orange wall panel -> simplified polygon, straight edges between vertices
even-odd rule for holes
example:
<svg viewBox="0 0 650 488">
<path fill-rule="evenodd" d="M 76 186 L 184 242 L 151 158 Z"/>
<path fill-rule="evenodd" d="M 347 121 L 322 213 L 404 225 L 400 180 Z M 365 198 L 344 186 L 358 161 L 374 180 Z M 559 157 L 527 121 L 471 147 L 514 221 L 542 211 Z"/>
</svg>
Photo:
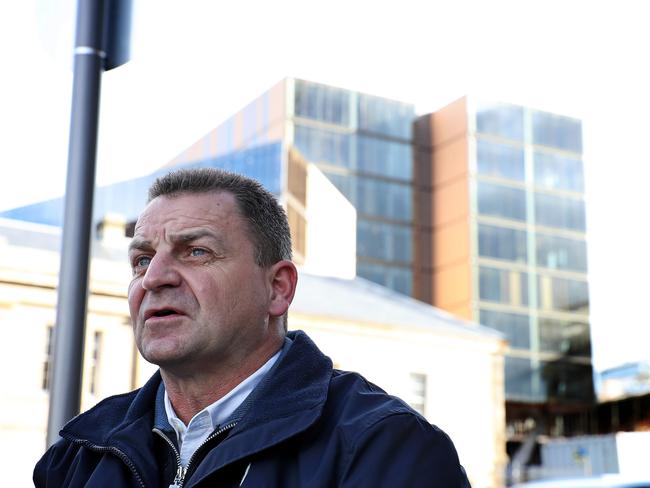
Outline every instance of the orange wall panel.
<svg viewBox="0 0 650 488">
<path fill-rule="evenodd" d="M 470 244 L 469 227 L 465 219 L 461 219 L 442 227 L 437 227 L 433 234 L 433 256 L 434 268 L 440 268 L 470 260 Z"/>
<path fill-rule="evenodd" d="M 434 285 L 433 301 L 434 305 L 438 307 L 456 314 L 471 321 L 471 287 L 469 262 L 467 262 L 460 263 L 436 270 L 433 275 Z"/>
<path fill-rule="evenodd" d="M 467 99 L 464 97 L 438 110 L 432 116 L 432 129 L 433 133 L 432 136 L 433 146 L 439 146 L 459 137 L 467 133 L 468 120 L 467 119 Z"/>
<path fill-rule="evenodd" d="M 432 186 L 437 187 L 455 179 L 468 177 L 468 142 L 467 138 L 464 134 L 463 137 L 458 138 L 443 146 L 434 148 L 432 159 L 433 161 L 432 182 Z"/>
<path fill-rule="evenodd" d="M 437 227 L 462 219 L 467 221 L 469 213 L 469 196 L 468 181 L 465 179 L 458 179 L 434 190 L 432 204 L 433 224 Z"/>
</svg>

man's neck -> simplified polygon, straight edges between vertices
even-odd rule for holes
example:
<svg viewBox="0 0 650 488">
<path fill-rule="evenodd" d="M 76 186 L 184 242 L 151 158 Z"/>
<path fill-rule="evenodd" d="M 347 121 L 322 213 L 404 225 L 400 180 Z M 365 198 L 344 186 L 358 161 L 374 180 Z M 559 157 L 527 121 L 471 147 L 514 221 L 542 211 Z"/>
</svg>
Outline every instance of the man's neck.
<svg viewBox="0 0 650 488">
<path fill-rule="evenodd" d="M 171 370 L 161 367 L 161 374 L 168 396 L 176 414 L 181 421 L 187 425 L 194 415 L 223 397 L 267 362 L 281 347 L 282 343 L 250 355 L 243 363 L 221 368 L 214 368 L 209 371 L 203 371 L 190 375 L 177 375 Z"/>
</svg>

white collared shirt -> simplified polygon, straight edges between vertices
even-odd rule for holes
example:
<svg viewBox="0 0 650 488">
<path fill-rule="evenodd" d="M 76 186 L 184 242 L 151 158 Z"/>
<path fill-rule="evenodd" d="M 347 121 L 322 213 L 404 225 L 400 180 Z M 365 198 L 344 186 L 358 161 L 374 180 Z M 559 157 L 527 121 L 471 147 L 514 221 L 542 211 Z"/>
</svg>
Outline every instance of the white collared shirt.
<svg viewBox="0 0 650 488">
<path fill-rule="evenodd" d="M 262 366 L 223 397 L 199 412 L 192 418 L 187 426 L 178 418 L 172 406 L 166 390 L 164 396 L 164 403 L 168 421 L 175 431 L 180 449 L 181 466 L 186 467 L 191 457 L 197 449 L 214 430 L 231 416 L 258 384 L 275 363 L 280 355 L 281 349 Z"/>
</svg>

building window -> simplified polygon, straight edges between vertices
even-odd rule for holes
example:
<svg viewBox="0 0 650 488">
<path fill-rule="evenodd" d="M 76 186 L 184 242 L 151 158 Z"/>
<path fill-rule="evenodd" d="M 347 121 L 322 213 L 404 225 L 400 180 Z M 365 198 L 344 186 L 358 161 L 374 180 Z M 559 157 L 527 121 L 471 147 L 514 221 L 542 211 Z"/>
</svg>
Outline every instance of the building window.
<svg viewBox="0 0 650 488">
<path fill-rule="evenodd" d="M 308 82 L 300 80 L 296 80 L 295 85 L 295 114 L 298 116 L 344 126 L 349 126 L 349 121 L 350 93 L 345 90 L 333 87 Z"/>
<path fill-rule="evenodd" d="M 95 331 L 93 338 L 93 344 L 91 360 L 90 371 L 90 381 L 89 390 L 90 394 L 96 394 L 97 390 L 98 382 L 98 373 L 101 353 L 102 341 L 102 331 Z"/>
<path fill-rule="evenodd" d="M 544 226 L 580 231 L 584 232 L 586 227 L 585 207 L 584 200 L 539 193 L 535 193 L 535 218 L 536 224 Z"/>
<path fill-rule="evenodd" d="M 589 323 L 578 321 L 571 321 L 548 318 L 539 318 L 540 348 L 541 351 L 559 354 L 566 357 L 591 357 L 591 348 L 589 327 Z"/>
<path fill-rule="evenodd" d="M 579 153 L 582 153 L 582 130 L 580 121 L 566 117 L 543 112 L 534 111 L 532 115 L 533 133 L 533 143 L 539 145 L 549 146 Z"/>
<path fill-rule="evenodd" d="M 584 192 L 584 183 L 583 164 L 581 160 L 543 151 L 535 151 L 534 156 L 534 171 L 535 185 L 542 187 L 559 190 L 565 190 L 577 192 Z"/>
<path fill-rule="evenodd" d="M 518 106 L 503 104 L 496 104 L 492 105 L 485 105 L 478 107 L 476 118 L 477 132 L 482 133 L 489 134 L 520 141 L 523 139 L 523 108 Z"/>
<path fill-rule="evenodd" d="M 479 295 L 481 300 L 519 306 L 528 304 L 528 275 L 524 272 L 486 267 L 481 266 L 479 273 Z"/>
<path fill-rule="evenodd" d="M 480 309 L 480 320 L 481 324 L 501 332 L 505 335 L 509 343 L 510 347 L 520 349 L 530 349 L 530 321 L 528 315 Z"/>
<path fill-rule="evenodd" d="M 527 261 L 527 252 L 526 231 L 481 224 L 479 227 L 479 255 L 481 256 L 523 263 Z"/>
<path fill-rule="evenodd" d="M 409 404 L 414 410 L 423 415 L 425 414 L 427 390 L 426 387 L 427 376 L 425 374 L 417 373 L 411 373 L 409 377 L 409 393 L 408 391 Z"/>
<path fill-rule="evenodd" d="M 479 174 L 498 177 L 520 181 L 524 181 L 524 152 L 521 146 L 517 147 L 512 145 L 494 143 L 481 140 L 477 140 L 477 170 Z"/>
<path fill-rule="evenodd" d="M 584 240 L 580 240 L 539 233 L 536 236 L 536 244 L 537 262 L 539 266 L 553 269 L 570 270 L 585 272 L 587 271 L 587 257 L 586 244 Z"/>
<path fill-rule="evenodd" d="M 516 188 L 479 181 L 477 190 L 478 196 L 478 210 L 481 215 L 499 217 L 521 221 L 526 221 L 526 200 L 525 193 L 523 189 Z"/>
<path fill-rule="evenodd" d="M 586 313 L 589 308 L 589 298 L 588 283 L 584 281 L 548 276 L 538 276 L 538 300 L 541 308 L 547 310 L 554 310 L 568 312 L 577 312 Z"/>
<path fill-rule="evenodd" d="M 52 365 L 52 360 L 54 332 L 54 327 L 49 324 L 46 328 L 46 340 L 45 345 L 43 366 L 42 383 L 42 390 L 49 391 L 51 383 Z"/>
</svg>

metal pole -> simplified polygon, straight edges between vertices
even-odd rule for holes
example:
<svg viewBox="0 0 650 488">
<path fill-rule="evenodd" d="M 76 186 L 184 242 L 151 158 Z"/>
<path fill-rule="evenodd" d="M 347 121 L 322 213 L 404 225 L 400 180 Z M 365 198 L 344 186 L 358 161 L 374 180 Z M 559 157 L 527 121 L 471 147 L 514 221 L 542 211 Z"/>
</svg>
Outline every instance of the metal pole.
<svg viewBox="0 0 650 488">
<path fill-rule="evenodd" d="M 87 302 L 91 227 L 94 186 L 101 75 L 106 55 L 103 51 L 105 0 L 78 0 L 78 6 L 69 148 L 63 231 L 53 358 L 53 374 L 51 383 L 47 440 L 48 447 L 58 440 L 61 427 L 79 412 L 80 405 L 84 339 Z"/>
</svg>

